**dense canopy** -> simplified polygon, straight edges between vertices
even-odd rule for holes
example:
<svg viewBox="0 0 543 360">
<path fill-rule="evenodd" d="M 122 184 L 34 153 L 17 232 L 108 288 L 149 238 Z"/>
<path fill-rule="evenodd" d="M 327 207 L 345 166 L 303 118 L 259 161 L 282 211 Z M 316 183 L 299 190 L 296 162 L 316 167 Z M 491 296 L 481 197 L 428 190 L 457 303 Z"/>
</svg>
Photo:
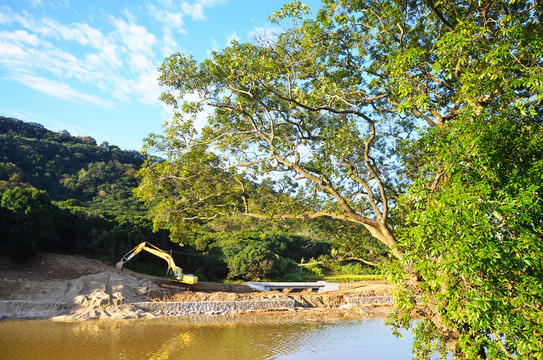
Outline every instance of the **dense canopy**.
<svg viewBox="0 0 543 360">
<path fill-rule="evenodd" d="M 164 163 L 146 163 L 137 196 L 154 206 L 155 221 L 181 233 L 188 226 L 226 213 L 269 218 L 332 219 L 334 223 L 352 224 L 364 238 L 364 230 L 389 247 L 396 261 L 388 274 L 398 284 L 396 326 L 408 325 L 414 312 L 427 318 L 418 325 L 415 355 L 424 359 L 429 352 L 446 345 L 458 359 L 543 358 L 543 267 L 542 246 L 543 94 L 543 46 L 542 5 L 537 1 L 326 1 L 315 17 L 308 16 L 309 9 L 297 1 L 285 6 L 270 18 L 284 29 L 275 35 L 256 39 L 253 43 L 234 43 L 199 63 L 190 55 L 177 53 L 164 60 L 159 81 L 166 89 L 161 99 L 177 112 L 162 135 L 151 135 L 147 142 L 148 149 L 168 154 Z M 208 118 L 203 130 L 195 127 L 202 114 Z"/>
</svg>

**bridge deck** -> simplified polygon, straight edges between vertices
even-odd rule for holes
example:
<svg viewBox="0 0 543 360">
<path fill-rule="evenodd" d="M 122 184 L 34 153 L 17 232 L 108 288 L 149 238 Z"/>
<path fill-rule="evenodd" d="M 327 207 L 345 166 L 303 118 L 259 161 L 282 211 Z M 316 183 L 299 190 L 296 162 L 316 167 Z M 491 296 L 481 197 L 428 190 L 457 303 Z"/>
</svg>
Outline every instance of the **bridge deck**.
<svg viewBox="0 0 543 360">
<path fill-rule="evenodd" d="M 310 289 L 313 291 L 324 292 L 336 290 L 339 290 L 339 283 L 329 283 L 325 281 L 319 281 L 317 282 L 245 282 L 244 284 L 256 290 L 266 291 L 277 290 L 291 289 L 292 290 L 305 290 Z"/>
</svg>

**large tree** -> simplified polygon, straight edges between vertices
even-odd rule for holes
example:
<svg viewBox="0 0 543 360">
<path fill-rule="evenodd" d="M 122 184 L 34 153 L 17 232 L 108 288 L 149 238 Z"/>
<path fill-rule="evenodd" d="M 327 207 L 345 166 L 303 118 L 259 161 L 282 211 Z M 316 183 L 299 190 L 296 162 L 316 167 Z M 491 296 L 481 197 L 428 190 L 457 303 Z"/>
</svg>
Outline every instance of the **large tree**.
<svg viewBox="0 0 543 360">
<path fill-rule="evenodd" d="M 160 83 L 166 87 L 162 99 L 177 111 L 164 134 L 149 137 L 148 148 L 166 154 L 166 162 L 147 162 L 137 196 L 154 205 L 156 224 L 169 224 L 175 231 L 225 213 L 270 218 L 332 219 L 362 227 L 389 248 L 397 261 L 390 274 L 398 284 L 396 325 L 408 325 L 415 311 L 427 318 L 417 326 L 416 354 L 423 359 L 431 349 L 445 343 L 457 358 L 543 358 L 542 315 L 543 294 L 541 169 L 542 165 L 543 36 L 542 7 L 538 1 L 426 1 L 328 0 L 312 21 L 302 18 L 309 10 L 298 1 L 285 6 L 271 20 L 284 27 L 278 34 L 257 39 L 252 43 L 234 43 L 199 63 L 189 55 L 177 53 L 166 59 L 161 68 Z M 207 124 L 200 132 L 194 125 L 201 114 L 207 114 Z"/>
</svg>

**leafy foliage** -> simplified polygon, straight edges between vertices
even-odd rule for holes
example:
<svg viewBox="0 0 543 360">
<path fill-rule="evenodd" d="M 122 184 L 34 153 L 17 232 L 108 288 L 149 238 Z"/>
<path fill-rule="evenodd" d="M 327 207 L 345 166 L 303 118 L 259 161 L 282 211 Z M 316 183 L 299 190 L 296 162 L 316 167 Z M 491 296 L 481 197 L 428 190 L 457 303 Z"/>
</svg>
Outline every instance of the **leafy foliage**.
<svg viewBox="0 0 543 360">
<path fill-rule="evenodd" d="M 55 236 L 52 223 L 53 215 L 51 201 L 46 192 L 33 189 L 16 188 L 4 192 L 1 197 L 0 210 L 2 214 L 0 226 L 3 230 L 0 239 L 0 247 L 3 253 L 16 260 L 26 259 L 36 253 L 42 244 L 53 239 Z"/>
<path fill-rule="evenodd" d="M 537 279 L 543 266 L 536 249 L 541 249 L 540 134 L 543 94 L 543 33 L 541 5 L 538 1 L 433 1 L 326 0 L 314 20 L 303 20 L 308 9 L 297 0 L 274 14 L 273 21 L 286 27 L 282 33 L 250 43 L 235 43 L 200 63 L 189 55 L 177 53 L 164 60 L 159 82 L 167 88 L 161 99 L 177 112 L 163 134 L 150 136 L 147 149 L 176 155 L 169 160 L 195 170 L 195 178 L 221 173 L 213 187 L 221 188 L 221 197 L 211 204 L 204 204 L 208 189 L 197 187 L 180 188 L 178 195 L 188 202 L 156 209 L 155 221 L 176 214 L 176 228 L 209 215 L 239 214 L 269 219 L 301 219 L 354 224 L 388 247 L 397 261 L 391 272 L 399 288 L 397 326 L 410 324 L 409 311 L 415 307 L 427 320 L 418 327 L 415 354 L 421 358 L 446 345 L 460 359 L 523 357 L 541 359 L 541 288 L 523 282 Z M 140 195 L 149 204 L 169 198 L 145 189 Z M 201 132 L 194 128 L 195 118 L 206 110 L 209 121 Z M 158 171 L 153 178 L 160 188 L 164 178 Z M 529 305 L 520 311 L 515 296 Z M 362 231 L 353 239 L 365 239 L 367 234 Z M 192 155 L 205 150 L 205 157 Z M 404 287 L 406 276 L 413 280 Z M 267 187 L 252 186 L 259 181 Z"/>
<path fill-rule="evenodd" d="M 256 227 L 245 224 L 236 218 L 221 218 L 202 227 L 194 233 L 188 241 L 188 245 L 204 254 L 214 256 L 216 265 L 208 264 L 207 268 L 214 269 L 215 273 L 204 272 L 208 278 L 218 278 L 222 276 L 231 279 L 259 280 L 266 279 L 277 279 L 297 269 L 296 264 L 305 259 L 316 258 L 324 254 L 330 253 L 330 242 L 325 239 L 320 240 L 302 235 L 296 235 L 291 232 L 298 227 L 292 225 L 288 228 L 290 232 L 269 229 L 259 223 Z"/>
<path fill-rule="evenodd" d="M 230 194 L 233 190 L 229 180 L 235 181 L 234 177 L 227 172 L 221 171 L 214 166 L 219 160 L 212 154 L 206 153 L 200 149 L 195 150 L 178 157 L 173 161 L 162 161 L 148 160 L 140 171 L 142 179 L 136 191 L 136 195 L 147 205 L 153 205 L 151 212 L 154 217 L 155 228 L 167 227 L 171 232 L 172 240 L 176 242 L 185 239 L 187 235 L 199 225 L 216 218 L 226 209 L 238 206 L 240 201 Z M 207 173 L 202 171 L 204 167 L 211 167 L 216 169 Z"/>
<path fill-rule="evenodd" d="M 0 234 L 2 251 L 17 260 L 26 260 L 39 250 L 79 253 L 110 258 L 115 261 L 128 250 L 143 241 L 150 242 L 164 249 L 172 248 L 169 238 L 182 237 L 188 242 L 182 247 L 174 246 L 174 257 L 185 270 L 196 273 L 203 279 L 239 279 L 276 278 L 296 269 L 295 262 L 330 252 L 330 245 L 326 233 L 300 224 L 281 222 L 267 223 L 249 218 L 218 217 L 211 211 L 208 220 L 217 217 L 213 221 L 195 221 L 191 230 L 198 229 L 195 235 L 186 228 L 183 234 L 171 234 L 166 230 L 173 217 L 158 225 L 151 222 L 143 208 L 134 201 L 131 193 L 139 179 L 135 175 L 143 158 L 105 144 L 98 146 L 89 138 L 71 137 L 67 132 L 53 133 L 37 124 L 24 123 L 14 119 L 0 118 L 0 130 L 11 140 L 3 148 L 2 158 L 7 162 L 0 163 L 0 178 L 4 200 L 0 209 L 0 224 L 5 231 Z M 211 194 L 227 191 L 220 179 L 233 176 L 225 172 L 218 172 L 201 179 L 194 176 L 198 169 L 180 166 L 176 163 L 149 158 L 146 171 L 164 174 L 162 170 L 168 168 L 171 184 L 161 188 L 155 184 L 164 183 L 156 179 L 140 185 L 169 197 L 183 192 L 185 188 L 200 188 L 209 193 L 207 204 L 224 202 L 226 198 L 214 199 Z M 154 272 L 155 264 L 158 271 L 154 274 L 163 275 L 161 263 L 154 258 L 143 255 L 130 264 L 141 270 Z M 258 190 L 270 200 L 275 192 L 268 187 Z M 44 176 L 42 163 L 51 163 L 49 175 Z M 181 184 L 174 182 L 181 176 L 187 176 L 187 180 Z M 46 190 L 57 194 L 56 201 L 51 200 Z M 194 153 L 199 159 L 204 159 L 205 152 Z M 217 159 L 210 155 L 206 161 L 213 162 Z M 249 187 L 254 185 L 246 182 L 240 184 Z M 300 235 L 293 235 L 288 231 L 294 231 Z"/>
<path fill-rule="evenodd" d="M 124 151 L 108 144 L 96 145 L 96 141 L 89 137 L 74 137 L 65 131 L 58 133 L 50 131 L 38 124 L 28 123 L 0 116 L 0 192 L 2 200 L 2 247 L 5 253 L 18 260 L 27 260 L 35 251 L 42 250 L 110 256 L 115 259 L 132 247 L 139 241 L 148 241 L 160 245 L 168 243 L 168 235 L 163 232 L 153 233 L 152 223 L 144 217 L 147 211 L 133 198 L 132 191 L 138 183 L 136 173 L 144 159 L 136 152 Z"/>
<path fill-rule="evenodd" d="M 411 300 L 401 304 L 407 308 L 419 308 L 412 300 L 420 294 L 418 302 L 435 304 L 448 327 L 462 333 L 458 340 L 460 349 L 472 358 L 477 358 L 482 346 L 490 358 L 499 358 L 504 353 L 517 354 L 527 358 L 543 356 L 543 335 L 541 331 L 543 295 L 543 285 L 540 280 L 543 276 L 543 258 L 541 253 L 543 220 L 542 213 L 543 127 L 539 118 L 520 117 L 515 123 L 510 120 L 516 115 L 508 112 L 506 119 L 495 116 L 491 118 L 480 117 L 466 122 L 457 121 L 446 130 L 435 129 L 413 146 L 424 146 L 433 160 L 425 162 L 424 171 L 441 175 L 436 178 L 418 179 L 407 194 L 402 206 L 408 207 L 407 223 L 398 237 L 404 256 L 401 269 L 411 269 L 425 280 L 418 285 L 420 293 L 404 287 L 402 298 Z M 407 275 L 404 270 L 396 269 L 396 279 L 403 279 Z M 426 313 L 430 318 L 436 314 Z"/>
</svg>

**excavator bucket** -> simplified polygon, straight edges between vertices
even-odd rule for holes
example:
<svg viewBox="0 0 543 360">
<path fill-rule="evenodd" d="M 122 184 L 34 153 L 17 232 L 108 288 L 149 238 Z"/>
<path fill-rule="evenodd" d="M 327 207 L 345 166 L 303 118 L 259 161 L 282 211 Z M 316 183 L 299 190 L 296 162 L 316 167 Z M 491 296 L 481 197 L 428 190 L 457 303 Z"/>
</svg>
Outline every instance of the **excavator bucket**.
<svg viewBox="0 0 543 360">
<path fill-rule="evenodd" d="M 116 268 L 120 271 L 122 271 L 124 265 L 122 261 L 116 263 Z"/>
</svg>

